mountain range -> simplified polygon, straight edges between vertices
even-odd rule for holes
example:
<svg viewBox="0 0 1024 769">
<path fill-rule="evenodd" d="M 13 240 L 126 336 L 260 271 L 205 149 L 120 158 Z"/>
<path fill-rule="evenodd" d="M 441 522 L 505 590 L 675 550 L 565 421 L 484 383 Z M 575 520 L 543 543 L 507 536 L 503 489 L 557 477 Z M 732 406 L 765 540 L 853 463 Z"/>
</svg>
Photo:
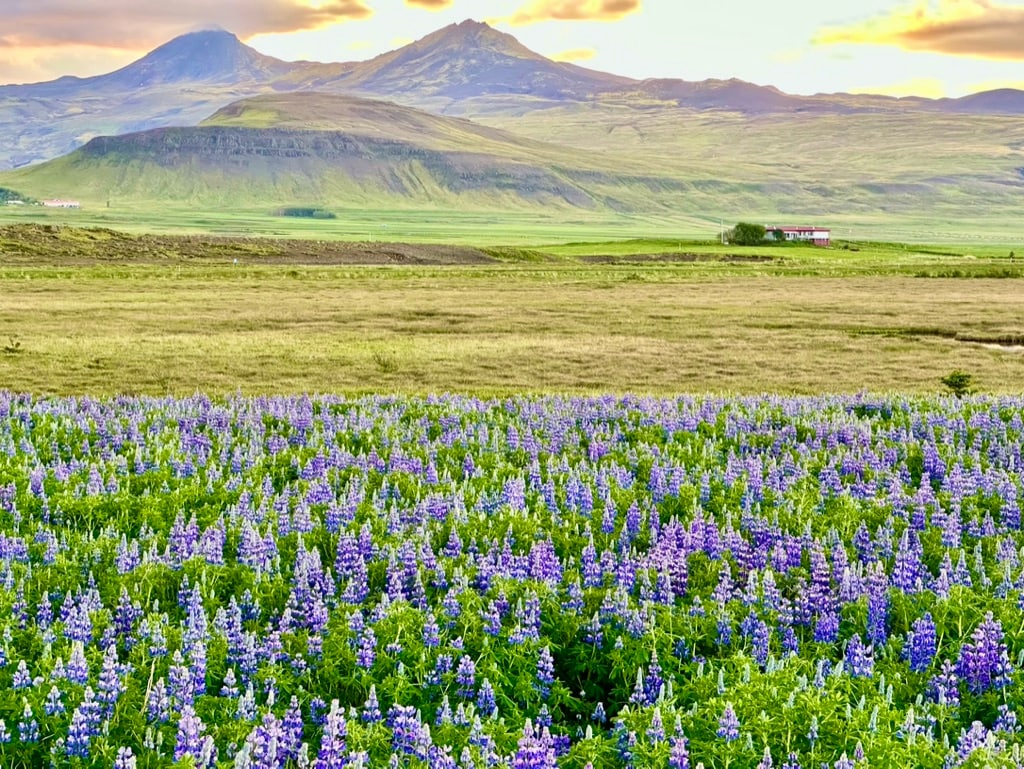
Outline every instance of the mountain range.
<svg viewBox="0 0 1024 769">
<path fill-rule="evenodd" d="M 782 215 L 959 216 L 968 204 L 995 215 L 1019 209 L 1024 182 L 1024 91 L 1004 90 L 942 100 L 837 94 L 799 96 L 737 80 L 636 80 L 547 59 L 485 24 L 467 20 L 368 61 L 349 63 L 286 62 L 261 54 L 220 29 L 179 36 L 134 63 L 106 75 L 0 87 L 0 170 L 0 184 L 36 197 L 72 196 L 96 202 L 113 198 L 239 206 L 294 203 L 420 205 L 495 208 L 534 206 L 600 209 L 616 212 L 755 211 Z"/>
<path fill-rule="evenodd" d="M 0 86 L 0 169 L 24 166 L 63 155 L 99 135 L 115 135 L 159 127 L 196 125 L 220 108 L 243 97 L 269 93 L 318 91 L 381 98 L 439 113 L 469 116 L 509 115 L 570 104 L 616 101 L 642 106 L 673 106 L 683 109 L 730 111 L 751 114 L 806 112 L 835 113 L 919 111 L 968 114 L 1024 115 L 1024 92 L 1006 88 L 955 99 L 896 98 L 842 94 L 799 96 L 737 80 L 692 81 L 664 79 L 636 80 L 547 59 L 523 46 L 517 39 L 481 23 L 469 20 L 443 28 L 407 46 L 366 61 L 345 63 L 285 62 L 259 53 L 225 30 L 208 30 L 182 35 L 116 72 L 88 78 L 64 77 L 46 83 Z"/>
</svg>

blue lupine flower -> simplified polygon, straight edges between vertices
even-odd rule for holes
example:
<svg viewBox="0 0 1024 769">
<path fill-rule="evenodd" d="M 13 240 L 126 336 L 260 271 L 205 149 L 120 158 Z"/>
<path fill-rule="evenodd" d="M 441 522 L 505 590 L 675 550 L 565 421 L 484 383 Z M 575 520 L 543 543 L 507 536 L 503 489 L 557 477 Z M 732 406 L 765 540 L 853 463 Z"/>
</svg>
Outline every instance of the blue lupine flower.
<svg viewBox="0 0 1024 769">
<path fill-rule="evenodd" d="M 739 738 L 739 733 L 740 723 L 738 719 L 731 703 L 727 703 L 719 720 L 718 728 L 716 733 L 722 739 L 731 742 Z"/>
</svg>

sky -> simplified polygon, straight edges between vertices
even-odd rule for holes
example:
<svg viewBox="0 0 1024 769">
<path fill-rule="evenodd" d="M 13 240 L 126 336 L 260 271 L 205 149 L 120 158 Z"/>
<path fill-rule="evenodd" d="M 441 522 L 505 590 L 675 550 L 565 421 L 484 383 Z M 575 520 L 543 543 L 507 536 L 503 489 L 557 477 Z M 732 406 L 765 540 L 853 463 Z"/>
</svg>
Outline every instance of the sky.
<svg viewBox="0 0 1024 769">
<path fill-rule="evenodd" d="M 737 78 L 799 94 L 846 91 L 936 97 L 955 96 L 1001 87 L 1024 88 L 1024 0 L 703 0 L 214 0 L 0 0 L 0 83 L 35 82 L 70 74 L 87 77 L 121 67 L 179 34 L 216 25 L 233 32 L 261 52 L 287 60 L 350 61 L 366 59 L 408 43 L 443 26 L 473 18 L 510 33 L 539 54 L 634 78 L 662 77 L 692 80 Z"/>
</svg>

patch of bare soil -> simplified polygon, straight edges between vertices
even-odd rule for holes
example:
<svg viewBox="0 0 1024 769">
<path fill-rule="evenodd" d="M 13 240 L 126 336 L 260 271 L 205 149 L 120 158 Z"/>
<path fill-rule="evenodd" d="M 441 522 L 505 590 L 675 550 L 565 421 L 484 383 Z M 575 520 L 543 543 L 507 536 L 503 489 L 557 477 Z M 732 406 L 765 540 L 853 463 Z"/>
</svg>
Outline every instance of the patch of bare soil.
<svg viewBox="0 0 1024 769">
<path fill-rule="evenodd" d="M 765 255 L 733 254 L 683 253 L 668 252 L 664 253 L 635 254 L 627 255 L 598 255 L 584 256 L 579 259 L 586 263 L 599 264 L 648 263 L 686 263 L 705 262 L 728 263 L 766 263 L 778 261 L 779 257 Z"/>
<path fill-rule="evenodd" d="M 374 242 L 352 242 L 209 236 L 133 235 L 106 229 L 91 229 L 46 225 L 15 225 L 0 228 L 0 265 L 56 264 L 69 266 L 114 263 L 152 264 L 183 263 L 265 265 L 456 265 L 489 264 L 497 261 L 481 251 L 470 247 L 442 245 Z"/>
</svg>

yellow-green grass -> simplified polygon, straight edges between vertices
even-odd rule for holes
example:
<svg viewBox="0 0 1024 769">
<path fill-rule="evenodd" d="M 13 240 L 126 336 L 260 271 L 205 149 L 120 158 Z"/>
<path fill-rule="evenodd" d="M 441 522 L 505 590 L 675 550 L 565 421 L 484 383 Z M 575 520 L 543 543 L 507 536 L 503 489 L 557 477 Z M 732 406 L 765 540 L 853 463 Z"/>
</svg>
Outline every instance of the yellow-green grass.
<svg viewBox="0 0 1024 769">
<path fill-rule="evenodd" d="M 79 210 L 49 209 L 38 207 L 0 207 L 0 224 L 38 223 L 79 227 L 104 227 L 132 233 L 204 234 L 326 240 L 394 241 L 467 244 L 481 246 L 562 242 L 585 238 L 593 240 L 634 239 L 656 231 L 672 233 L 679 240 L 715 237 L 719 227 L 718 220 L 682 215 L 670 218 L 646 215 L 616 215 L 605 212 L 523 211 L 488 211 L 382 207 L 352 208 L 330 207 L 337 219 L 319 220 L 274 216 L 272 207 L 237 209 L 205 209 L 169 203 L 159 207 L 115 198 L 108 209 L 105 202 L 88 205 Z M 296 200 L 296 204 L 311 204 L 309 200 Z"/>
<path fill-rule="evenodd" d="M 762 274 L 763 265 L 729 265 L 730 273 L 716 274 L 717 265 L 587 265 L 562 261 L 549 264 L 464 268 L 323 268 L 196 266 L 11 267 L 0 272 L 0 387 L 37 393 L 187 393 L 368 392 L 422 393 L 448 391 L 490 394 L 513 392 L 786 393 L 941 390 L 940 378 L 955 369 L 967 370 L 984 392 L 1020 392 L 1024 384 L 1024 295 L 1020 280 L 927 278 L 849 273 L 841 276 Z"/>
</svg>

